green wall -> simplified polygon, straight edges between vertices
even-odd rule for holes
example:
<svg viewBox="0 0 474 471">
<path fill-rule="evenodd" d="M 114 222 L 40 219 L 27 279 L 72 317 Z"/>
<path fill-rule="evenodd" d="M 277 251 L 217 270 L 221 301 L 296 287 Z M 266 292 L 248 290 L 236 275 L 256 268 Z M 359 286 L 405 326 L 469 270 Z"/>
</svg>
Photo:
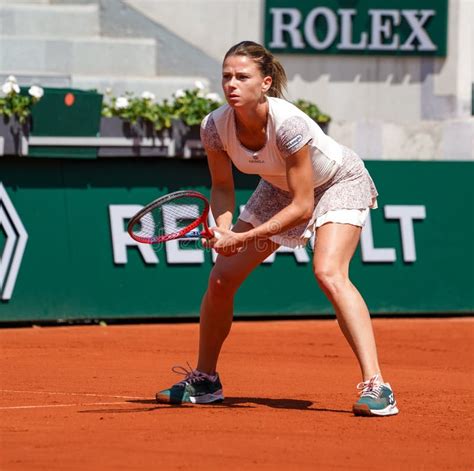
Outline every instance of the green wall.
<svg viewBox="0 0 474 471">
<path fill-rule="evenodd" d="M 143 205 L 160 195 L 182 188 L 193 188 L 208 194 L 209 178 L 205 160 L 155 159 L 101 159 L 97 160 L 2 158 L 0 162 L 0 181 L 29 235 L 11 298 L 0 300 L 0 321 L 190 316 L 196 316 L 212 263 L 211 254 L 192 247 L 182 248 L 181 263 L 170 263 L 171 254 L 162 249 L 154 253 L 147 245 L 149 264 L 137 247 L 122 248 L 127 260 L 116 263 L 121 251 L 113 248 L 111 228 L 111 205 L 127 209 L 127 205 Z M 372 313 L 465 313 L 474 311 L 473 276 L 474 254 L 473 199 L 474 164 L 470 162 L 414 162 L 368 161 L 367 165 L 379 189 L 379 209 L 372 212 L 372 249 L 394 249 L 396 260 L 389 262 L 369 261 L 377 258 L 358 249 L 351 266 L 351 277 L 365 297 Z M 331 308 L 314 281 L 310 261 L 311 251 L 307 250 L 297 256 L 290 253 L 277 254 L 273 263 L 263 264 L 253 273 L 239 292 L 236 301 L 236 313 L 240 315 L 309 314 L 331 314 Z M 412 230 L 416 251 L 416 261 L 406 261 L 408 246 L 403 246 L 401 221 L 384 217 L 387 206 L 423 207 L 427 217 L 414 220 L 403 229 L 406 236 Z M 257 183 L 254 178 L 238 175 L 236 181 L 238 202 L 243 205 Z M 4 255 L 0 263 L 3 285 L 12 269 L 11 262 Z M 5 253 L 7 237 L 4 223 L 0 232 L 0 253 Z M 5 201 L 0 201 L 0 208 L 9 206 Z M 189 262 L 183 250 L 190 250 Z"/>
</svg>

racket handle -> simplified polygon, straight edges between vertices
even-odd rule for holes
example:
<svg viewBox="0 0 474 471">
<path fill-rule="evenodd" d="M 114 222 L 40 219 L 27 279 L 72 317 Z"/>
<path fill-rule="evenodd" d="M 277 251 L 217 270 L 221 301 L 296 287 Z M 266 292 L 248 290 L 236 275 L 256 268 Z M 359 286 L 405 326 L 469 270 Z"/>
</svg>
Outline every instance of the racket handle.
<svg viewBox="0 0 474 471">
<path fill-rule="evenodd" d="M 183 238 L 190 239 L 210 238 L 212 237 L 210 233 L 211 232 L 200 231 L 196 229 L 194 229 L 183 236 Z M 217 239 L 221 237 L 220 233 L 216 231 L 213 231 L 213 236 Z"/>
<path fill-rule="evenodd" d="M 182 238 L 189 239 L 198 239 L 202 238 L 202 236 L 201 231 L 195 229 L 183 235 Z"/>
</svg>

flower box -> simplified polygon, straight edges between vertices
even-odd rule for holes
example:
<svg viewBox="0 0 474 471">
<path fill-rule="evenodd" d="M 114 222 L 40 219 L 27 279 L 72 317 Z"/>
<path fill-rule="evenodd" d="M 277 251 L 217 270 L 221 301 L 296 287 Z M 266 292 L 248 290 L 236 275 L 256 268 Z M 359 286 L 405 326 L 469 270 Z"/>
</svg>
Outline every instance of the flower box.
<svg viewBox="0 0 474 471">
<path fill-rule="evenodd" d="M 153 93 L 144 90 L 140 97 L 128 92 L 118 97 L 113 95 L 111 91 L 106 93 L 106 99 L 103 104 L 102 112 L 103 120 L 101 126 L 101 140 L 109 136 L 119 136 L 133 141 L 136 145 L 130 145 L 129 141 L 126 147 L 121 149 L 119 147 L 99 150 L 99 156 L 110 155 L 139 156 L 156 156 L 190 158 L 206 156 L 200 140 L 200 122 L 209 113 L 220 106 L 221 102 L 219 96 L 214 93 L 205 93 L 205 85 L 198 81 L 193 89 L 176 91 L 171 100 L 165 99 L 158 103 Z"/>
<path fill-rule="evenodd" d="M 28 146 L 25 138 L 29 136 L 31 125 L 31 110 L 43 96 L 44 92 L 42 88 L 34 85 L 27 89 L 22 90 L 17 81 L 16 76 L 10 75 L 2 85 L 0 89 L 0 155 L 24 155 L 28 153 Z"/>
<path fill-rule="evenodd" d="M 328 133 L 329 125 L 331 118 L 330 116 L 322 112 L 316 104 L 310 101 L 303 99 L 298 99 L 292 103 L 309 117 L 315 121 L 323 131 L 326 135 Z"/>
<path fill-rule="evenodd" d="M 171 129 L 165 129 L 158 132 L 151 123 L 144 120 L 138 120 L 135 125 L 122 118 L 114 116 L 114 117 L 101 117 L 99 134 L 101 139 L 101 146 L 98 151 L 98 157 L 173 157 L 175 154 L 175 147 Z"/>
<path fill-rule="evenodd" d="M 180 120 L 173 120 L 173 138 L 175 142 L 176 150 L 176 155 L 183 158 L 206 158 L 206 153 L 200 138 L 200 125 L 197 124 L 189 126 Z"/>
<path fill-rule="evenodd" d="M 329 126 L 329 121 L 324 122 L 320 122 L 316 121 L 316 122 L 325 134 L 328 134 Z"/>
<path fill-rule="evenodd" d="M 16 118 L 9 118 L 5 116 L 0 116 L 0 137 L 2 142 L 0 142 L 0 155 L 19 156 L 24 155 L 23 138 L 28 138 L 29 134 L 29 124 L 20 124 Z"/>
</svg>

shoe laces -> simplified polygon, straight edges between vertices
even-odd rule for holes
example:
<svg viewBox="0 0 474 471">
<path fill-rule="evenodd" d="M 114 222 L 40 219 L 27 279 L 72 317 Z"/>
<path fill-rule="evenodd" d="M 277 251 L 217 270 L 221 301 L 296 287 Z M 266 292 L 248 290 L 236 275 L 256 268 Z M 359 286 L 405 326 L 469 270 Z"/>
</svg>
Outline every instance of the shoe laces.
<svg viewBox="0 0 474 471">
<path fill-rule="evenodd" d="M 184 376 L 184 379 L 177 384 L 187 384 L 192 384 L 197 382 L 203 379 L 210 377 L 210 376 L 197 370 L 192 368 L 190 364 L 187 362 L 187 368 L 183 366 L 179 365 L 172 367 L 172 371 L 177 374 Z"/>
<path fill-rule="evenodd" d="M 383 383 L 381 383 L 379 374 L 377 374 L 368 380 L 357 384 L 357 389 L 361 391 L 359 393 L 360 397 L 369 397 L 375 399 L 379 397 L 382 390 Z"/>
</svg>

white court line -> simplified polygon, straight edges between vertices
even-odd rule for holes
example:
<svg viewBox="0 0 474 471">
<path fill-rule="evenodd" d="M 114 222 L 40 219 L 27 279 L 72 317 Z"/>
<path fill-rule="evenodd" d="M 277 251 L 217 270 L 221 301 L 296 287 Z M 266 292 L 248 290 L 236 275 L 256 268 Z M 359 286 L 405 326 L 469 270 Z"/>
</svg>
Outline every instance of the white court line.
<svg viewBox="0 0 474 471">
<path fill-rule="evenodd" d="M 110 405 L 129 404 L 123 400 L 119 402 L 103 402 L 93 403 L 71 404 L 65 404 L 43 405 L 38 405 L 16 406 L 12 406 L 0 407 L 0 410 L 23 409 L 51 408 L 58 407 L 78 407 L 89 406 L 106 405 Z"/>
<path fill-rule="evenodd" d="M 59 395 L 74 396 L 78 396 L 97 397 L 125 399 L 146 400 L 151 398 L 149 397 L 125 396 L 121 395 L 111 395 L 103 394 L 87 393 L 65 392 L 40 391 L 19 390 L 0 389 L 0 393 L 5 392 L 10 393 L 33 394 Z"/>
</svg>

